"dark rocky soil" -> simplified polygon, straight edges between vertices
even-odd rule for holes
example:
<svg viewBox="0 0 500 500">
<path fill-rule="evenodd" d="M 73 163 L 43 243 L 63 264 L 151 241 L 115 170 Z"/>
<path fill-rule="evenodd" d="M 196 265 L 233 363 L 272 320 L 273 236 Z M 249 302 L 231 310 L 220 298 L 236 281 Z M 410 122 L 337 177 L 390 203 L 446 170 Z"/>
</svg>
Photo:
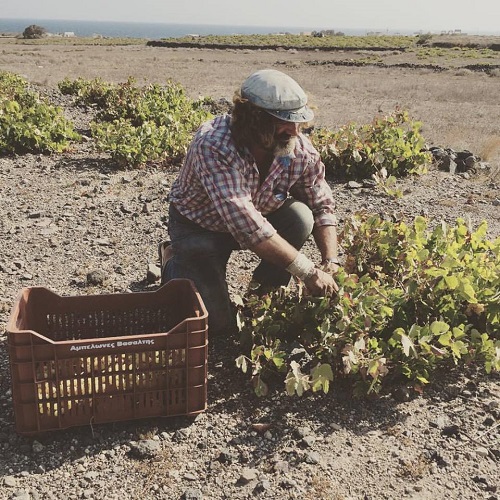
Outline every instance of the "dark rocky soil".
<svg viewBox="0 0 500 500">
<path fill-rule="evenodd" d="M 175 173 L 153 168 L 138 170 L 119 170 L 87 141 L 69 153 L 50 156 L 29 155 L 0 158 L 0 499 L 222 499 L 226 498 L 305 499 L 495 499 L 499 498 L 498 461 L 500 457 L 500 393 L 497 375 L 485 376 L 474 367 L 460 368 L 446 367 L 421 397 L 401 389 L 375 399 L 353 400 L 349 387 L 335 387 L 329 395 L 291 399 L 279 391 L 262 400 L 255 397 L 245 376 L 237 371 L 233 360 L 239 353 L 236 340 L 210 339 L 208 409 L 193 420 L 180 417 L 81 427 L 30 437 L 18 436 L 15 431 L 5 327 L 13 301 L 22 287 L 42 285 L 62 295 L 121 293 L 155 289 L 160 285 L 150 277 L 156 263 L 156 244 L 167 235 L 167 196 Z M 348 186 L 331 179 L 341 222 L 356 210 L 401 214 L 409 219 L 418 214 L 426 215 L 435 223 L 444 220 L 452 224 L 458 216 L 469 218 L 473 227 L 486 218 L 492 238 L 500 235 L 500 184 L 489 169 L 466 175 L 431 169 L 428 175 L 400 181 L 403 198 L 389 198 L 371 188 Z M 256 259 L 246 251 L 232 256 L 228 276 L 232 294 L 244 290 Z M 81 130 L 87 130 L 90 116 L 49 87 L 45 92 L 67 112 Z M 100 273 L 98 284 L 89 284 L 88 273 Z M 313 257 L 317 256 L 311 244 L 305 249 Z"/>
</svg>

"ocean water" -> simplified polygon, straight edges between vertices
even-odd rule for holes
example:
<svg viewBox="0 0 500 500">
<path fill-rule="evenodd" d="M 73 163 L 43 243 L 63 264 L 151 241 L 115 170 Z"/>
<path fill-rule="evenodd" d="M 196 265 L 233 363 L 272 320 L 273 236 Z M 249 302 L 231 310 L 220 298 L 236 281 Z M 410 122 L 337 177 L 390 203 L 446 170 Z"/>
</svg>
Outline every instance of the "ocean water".
<svg viewBox="0 0 500 500">
<path fill-rule="evenodd" d="M 0 19 L 0 33 L 22 33 L 27 26 L 34 24 L 44 27 L 50 33 L 55 33 L 73 32 L 80 37 L 99 35 L 110 37 L 124 37 L 154 39 L 173 37 L 181 37 L 189 34 L 208 35 L 292 33 L 296 34 L 313 31 L 315 29 L 303 27 L 278 27 L 215 25 L 150 23 L 120 22 L 81 21 L 67 20 L 25 19 Z M 331 28 L 349 35 L 365 35 L 367 30 L 362 30 Z M 318 31 L 325 28 L 318 27 Z"/>
</svg>

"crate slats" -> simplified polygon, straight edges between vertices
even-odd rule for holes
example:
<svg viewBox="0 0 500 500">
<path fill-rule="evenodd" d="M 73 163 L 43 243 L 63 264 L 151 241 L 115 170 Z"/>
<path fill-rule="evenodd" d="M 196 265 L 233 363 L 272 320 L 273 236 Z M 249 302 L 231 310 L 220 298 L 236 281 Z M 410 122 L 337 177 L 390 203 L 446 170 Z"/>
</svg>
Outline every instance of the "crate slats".
<svg viewBox="0 0 500 500">
<path fill-rule="evenodd" d="M 205 410 L 207 394 L 207 368 L 208 316 L 201 298 L 190 280 L 176 279 L 153 292 L 74 297 L 61 297 L 42 287 L 25 288 L 15 302 L 7 327 L 9 355 L 12 378 L 12 388 L 16 429 L 19 434 L 33 434 L 76 426 L 151 417 L 195 414 Z"/>
</svg>

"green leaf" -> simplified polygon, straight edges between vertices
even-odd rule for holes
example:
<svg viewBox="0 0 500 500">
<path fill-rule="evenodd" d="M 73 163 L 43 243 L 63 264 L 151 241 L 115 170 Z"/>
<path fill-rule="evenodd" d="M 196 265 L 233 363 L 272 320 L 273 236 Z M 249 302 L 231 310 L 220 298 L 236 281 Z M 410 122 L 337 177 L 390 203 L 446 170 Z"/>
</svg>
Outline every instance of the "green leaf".
<svg viewBox="0 0 500 500">
<path fill-rule="evenodd" d="M 255 394 L 259 397 L 266 396 L 268 393 L 268 388 L 267 384 L 263 381 L 260 375 L 256 375 L 253 379 L 254 387 Z"/>
<path fill-rule="evenodd" d="M 299 365 L 295 360 L 290 363 L 291 370 L 288 374 L 285 380 L 285 384 L 288 395 L 294 395 L 295 393 L 299 396 L 302 396 L 304 392 L 310 388 L 309 376 L 302 373 Z"/>
<path fill-rule="evenodd" d="M 311 371 L 311 375 L 312 379 L 311 383 L 313 392 L 315 392 L 322 389 L 325 394 L 329 392 L 329 384 L 333 379 L 333 373 L 332 369 L 330 365 L 326 363 L 321 363 L 314 367 Z"/>
<path fill-rule="evenodd" d="M 237 358 L 236 359 L 236 366 L 241 369 L 243 373 L 246 373 L 248 368 L 247 360 L 246 356 L 242 355 L 241 355 Z"/>
<path fill-rule="evenodd" d="M 448 324 L 444 322 L 440 321 L 435 321 L 431 323 L 430 328 L 431 333 L 436 336 L 441 335 L 449 331 L 450 328 Z"/>
<path fill-rule="evenodd" d="M 459 284 L 459 280 L 454 276 L 450 275 L 448 275 L 444 277 L 445 282 L 448 289 L 453 290 L 457 288 Z"/>
<path fill-rule="evenodd" d="M 403 351 L 408 358 L 410 355 L 410 352 L 413 357 L 418 357 L 417 351 L 416 350 L 415 345 L 411 339 L 406 335 L 405 334 L 401 334 L 401 340 L 403 348 Z"/>
<path fill-rule="evenodd" d="M 441 345 L 446 346 L 450 346 L 452 337 L 452 333 L 451 332 L 447 332 L 439 337 L 438 341 Z"/>
</svg>

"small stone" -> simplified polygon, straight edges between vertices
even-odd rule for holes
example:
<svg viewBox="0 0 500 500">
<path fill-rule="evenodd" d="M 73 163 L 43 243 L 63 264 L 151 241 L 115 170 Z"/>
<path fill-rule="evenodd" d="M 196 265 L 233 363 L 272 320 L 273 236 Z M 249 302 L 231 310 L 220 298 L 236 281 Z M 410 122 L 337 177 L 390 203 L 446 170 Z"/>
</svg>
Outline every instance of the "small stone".
<svg viewBox="0 0 500 500">
<path fill-rule="evenodd" d="M 476 163 L 476 158 L 472 155 L 465 158 L 464 163 L 468 170 L 474 167 Z"/>
<path fill-rule="evenodd" d="M 476 450 L 476 454 L 481 457 L 487 457 L 489 454 L 489 452 L 487 448 L 483 447 L 478 447 Z"/>
<path fill-rule="evenodd" d="M 318 453 L 314 451 L 308 452 L 305 458 L 305 462 L 311 464 L 319 464 L 321 459 L 321 455 Z"/>
<path fill-rule="evenodd" d="M 256 493 L 260 493 L 269 492 L 271 489 L 271 484 L 269 480 L 265 479 L 264 479 L 260 481 L 259 481 L 255 487 L 253 491 Z"/>
<path fill-rule="evenodd" d="M 277 473 L 288 473 L 290 468 L 288 462 L 282 460 L 278 460 L 274 465 L 274 471 Z"/>
<path fill-rule="evenodd" d="M 441 434 L 444 436 L 458 436 L 459 434 L 460 429 L 458 425 L 453 424 L 453 425 L 444 426 L 442 429 Z"/>
<path fill-rule="evenodd" d="M 285 489 L 290 489 L 297 488 L 298 484 L 297 481 L 291 478 L 285 478 L 280 482 L 280 486 Z"/>
<path fill-rule="evenodd" d="M 32 448 L 34 453 L 38 453 L 42 451 L 43 451 L 44 447 L 40 442 L 35 440 L 32 445 Z"/>
<path fill-rule="evenodd" d="M 237 461 L 238 459 L 238 454 L 235 452 L 224 447 L 221 451 L 218 459 L 220 463 L 225 464 L 229 464 Z"/>
<path fill-rule="evenodd" d="M 89 471 L 83 475 L 83 477 L 87 482 L 91 483 L 95 481 L 98 477 L 99 476 L 97 472 L 95 471 Z"/>
<path fill-rule="evenodd" d="M 444 417 L 440 416 L 434 420 L 429 421 L 429 425 L 432 427 L 440 429 L 444 429 L 446 427 L 447 423 L 447 419 Z"/>
<path fill-rule="evenodd" d="M 11 476 L 5 476 L 4 479 L 3 484 L 8 487 L 12 488 L 17 486 L 17 481 L 15 477 Z"/>
<path fill-rule="evenodd" d="M 301 441 L 302 445 L 306 447 L 312 447 L 314 444 L 316 440 L 316 437 L 312 435 L 308 435 L 310 436 L 305 436 Z"/>
<path fill-rule="evenodd" d="M 310 428 L 308 427 L 298 427 L 296 431 L 299 438 L 303 438 L 306 436 L 311 435 L 312 432 Z"/>
<path fill-rule="evenodd" d="M 457 163 L 453 160 L 450 158 L 447 166 L 448 170 L 451 174 L 455 174 L 457 167 Z"/>
<path fill-rule="evenodd" d="M 238 480 L 238 484 L 243 485 L 245 485 L 257 479 L 258 475 L 258 471 L 255 469 L 248 468 L 244 468 L 241 473 L 240 477 Z"/>
<path fill-rule="evenodd" d="M 198 489 L 192 488 L 190 488 L 186 490 L 182 496 L 183 500 L 202 500 L 203 496 L 202 492 Z"/>
<path fill-rule="evenodd" d="M 103 284 L 106 278 L 106 276 L 104 272 L 99 270 L 95 271 L 92 271 L 87 274 L 87 284 L 91 285 L 98 286 Z"/>
<path fill-rule="evenodd" d="M 410 395 L 410 391 L 407 387 L 401 386 L 402 387 L 397 387 L 393 392 L 392 394 L 395 400 L 399 402 L 406 402 L 410 400 L 411 399 Z"/>
<path fill-rule="evenodd" d="M 152 458 L 156 456 L 161 449 L 160 441 L 152 440 L 140 440 L 142 441 L 130 443 L 130 450 L 129 454 L 133 457 L 141 459 L 144 458 Z"/>
</svg>

